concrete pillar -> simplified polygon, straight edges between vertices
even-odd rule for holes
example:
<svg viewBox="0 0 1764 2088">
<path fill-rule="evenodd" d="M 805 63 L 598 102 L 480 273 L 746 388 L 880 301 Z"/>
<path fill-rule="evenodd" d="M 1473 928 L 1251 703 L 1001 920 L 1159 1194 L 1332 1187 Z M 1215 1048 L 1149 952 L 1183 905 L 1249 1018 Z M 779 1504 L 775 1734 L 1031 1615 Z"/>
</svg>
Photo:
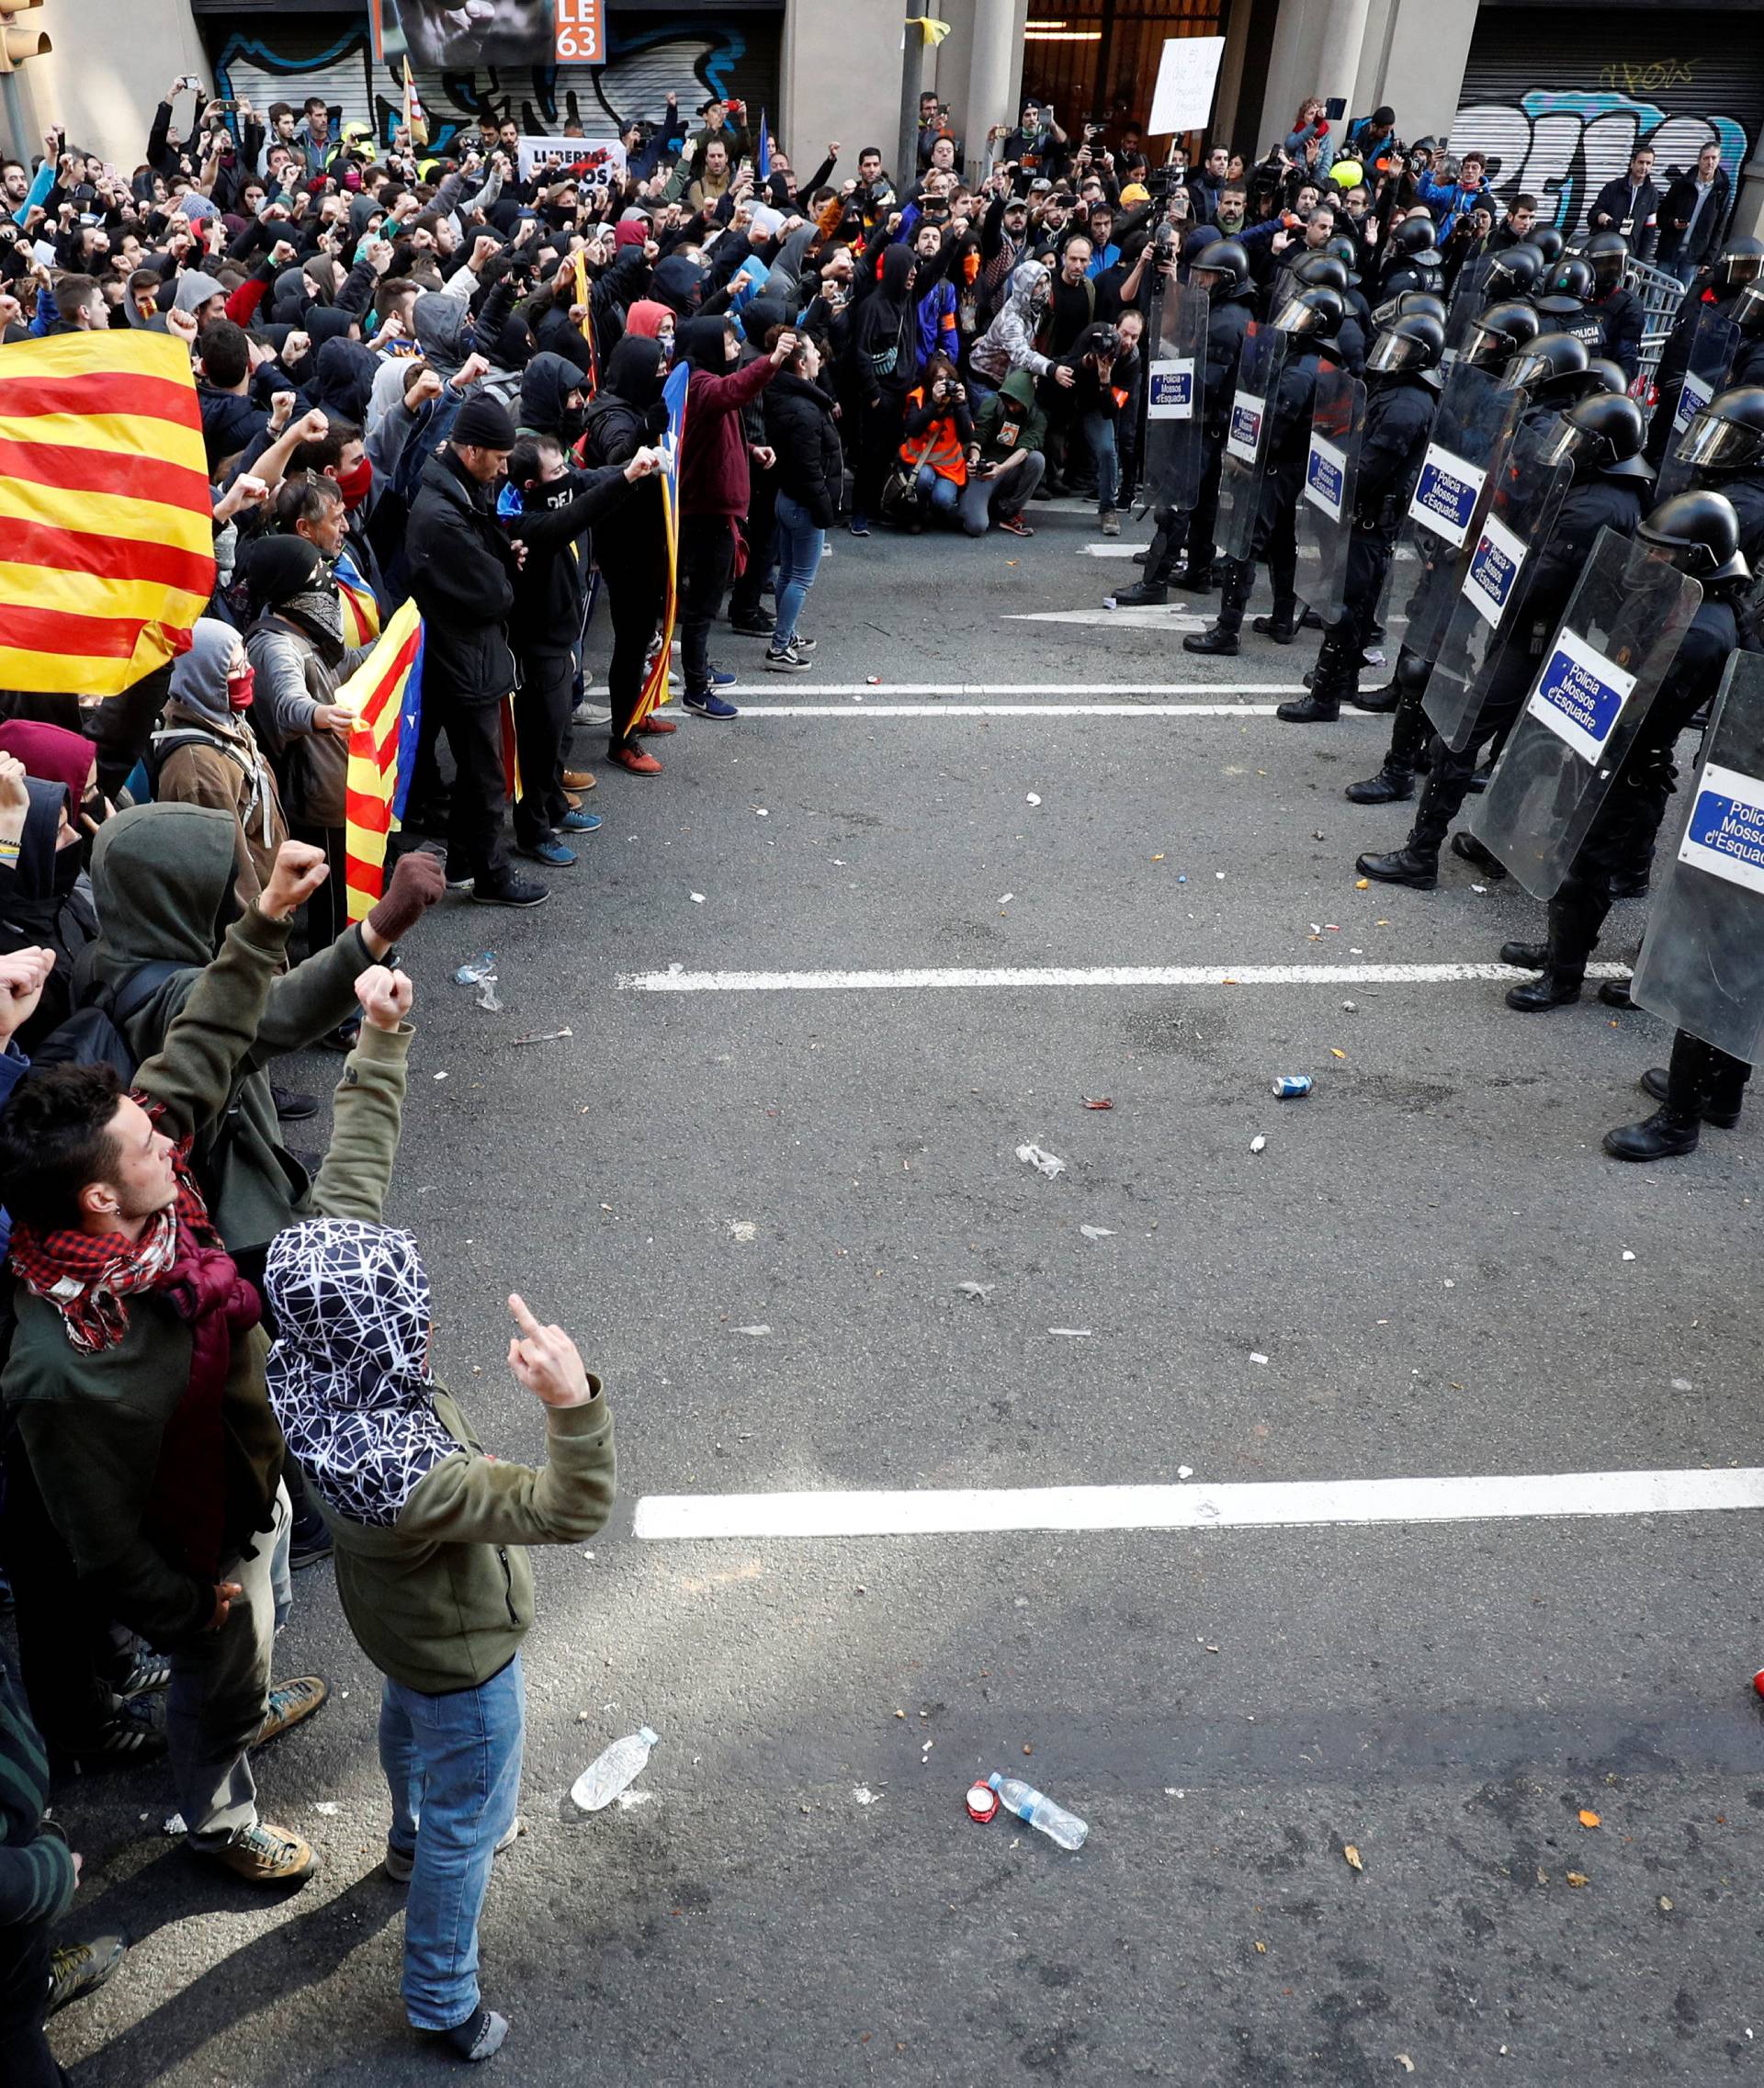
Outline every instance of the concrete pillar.
<svg viewBox="0 0 1764 2088">
<path fill-rule="evenodd" d="M 1027 0 L 974 0 L 973 22 L 962 130 L 967 156 L 966 164 L 970 180 L 978 177 L 987 158 L 986 133 L 994 124 L 1014 125 L 1022 67 L 1022 28 Z"/>
<path fill-rule="evenodd" d="M 1347 120 L 1362 112 L 1354 105 L 1370 10 L 1370 0 L 1331 0 L 1323 31 L 1315 84 L 1308 91 L 1327 102 L 1339 96 L 1348 112 L 1333 129 L 1332 137 L 1338 141 L 1344 136 Z M 1286 119 L 1295 115 L 1298 103 L 1295 101 Z"/>
<path fill-rule="evenodd" d="M 1382 102 L 1396 109 L 1400 136 L 1407 140 L 1429 134 L 1438 137 L 1449 134 L 1459 103 L 1464 70 L 1477 16 L 1477 0 L 1390 0 L 1389 13 L 1362 76 L 1360 101 L 1352 112 L 1363 115 Z"/>
<path fill-rule="evenodd" d="M 813 169 L 830 141 L 837 140 L 842 148 L 834 183 L 855 175 L 858 152 L 874 143 L 891 165 L 899 130 L 904 6 L 874 4 L 850 7 L 839 0 L 797 0 L 786 10 L 782 58 L 783 141 L 798 169 Z"/>
<path fill-rule="evenodd" d="M 129 174 L 141 163 L 156 104 L 178 74 L 194 73 L 211 90 L 212 80 L 187 0 L 77 0 L 77 5 L 46 7 L 20 19 L 22 27 L 44 28 L 54 45 L 50 54 L 30 60 L 17 75 L 39 131 L 51 120 L 65 125 L 70 146 L 91 148 Z M 185 94 L 175 103 L 175 127 L 187 132 L 194 98 Z"/>
</svg>

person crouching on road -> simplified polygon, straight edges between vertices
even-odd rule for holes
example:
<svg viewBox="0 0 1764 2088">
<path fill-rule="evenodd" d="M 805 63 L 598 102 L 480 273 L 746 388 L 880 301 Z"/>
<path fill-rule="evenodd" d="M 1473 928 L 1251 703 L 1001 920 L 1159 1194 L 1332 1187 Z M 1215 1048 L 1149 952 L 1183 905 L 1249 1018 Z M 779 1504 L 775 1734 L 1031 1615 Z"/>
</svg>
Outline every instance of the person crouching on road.
<svg viewBox="0 0 1764 2088">
<path fill-rule="evenodd" d="M 520 1334 L 509 1341 L 509 1369 L 547 1407 L 548 1464 L 537 1470 L 485 1455 L 460 1408 L 433 1376 L 430 1287 L 413 1236 L 360 1219 L 309 1220 L 283 1231 L 270 1247 L 266 1283 L 280 1334 L 268 1360 L 269 1396 L 333 1533 L 339 1596 L 354 1634 L 384 1676 L 379 1746 L 392 1800 L 386 1871 L 409 1885 L 402 1988 L 409 2020 L 469 2060 L 487 2060 L 503 2043 L 509 2024 L 481 2001 L 477 1930 L 493 1855 L 514 1842 L 524 1732 L 521 1641 L 534 1620 L 533 1575 L 523 1544 L 578 1542 L 603 1528 L 612 1508 L 615 1470 L 612 1420 L 600 1386 L 560 1326 L 539 1325 L 517 1294 L 508 1300 Z"/>
</svg>

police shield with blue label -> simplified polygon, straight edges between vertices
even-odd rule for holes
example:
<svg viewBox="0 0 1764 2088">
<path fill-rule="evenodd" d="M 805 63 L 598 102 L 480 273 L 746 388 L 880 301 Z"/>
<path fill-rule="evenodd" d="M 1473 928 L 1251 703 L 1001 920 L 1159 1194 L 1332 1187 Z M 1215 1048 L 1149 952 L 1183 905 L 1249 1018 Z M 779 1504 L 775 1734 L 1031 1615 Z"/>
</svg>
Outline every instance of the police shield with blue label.
<svg viewBox="0 0 1764 2088">
<path fill-rule="evenodd" d="M 1246 334 L 1227 420 L 1221 463 L 1216 543 L 1226 559 L 1246 562 L 1250 557 L 1269 462 L 1278 389 L 1287 350 L 1287 336 L 1270 323 L 1252 322 Z"/>
<path fill-rule="evenodd" d="M 1447 378 L 1408 509 L 1401 542 L 1417 569 L 1408 604 L 1404 647 L 1423 660 L 1432 661 L 1456 601 L 1459 566 L 1487 502 L 1490 468 L 1524 406 L 1523 395 L 1501 389 L 1494 374 L 1461 360 Z"/>
<path fill-rule="evenodd" d="M 1698 469 L 1695 445 L 1687 446 L 1685 439 L 1697 419 L 1724 388 L 1742 336 L 1727 309 L 1713 305 L 1702 314 L 1692 335 L 1681 384 L 1671 414 L 1671 432 L 1656 483 L 1662 499 L 1687 489 L 1697 480 Z M 1667 412 L 1664 401 L 1656 412 Z"/>
<path fill-rule="evenodd" d="M 1185 513 L 1195 505 L 1202 474 L 1204 387 L 1209 303 L 1205 291 L 1193 284 L 1166 286 L 1159 299 L 1159 333 L 1147 372 L 1147 475 L 1156 505 Z"/>
<path fill-rule="evenodd" d="M 1344 368 L 1329 367 L 1318 369 L 1313 398 L 1311 428 L 1301 495 L 1296 514 L 1299 557 L 1297 593 L 1326 625 L 1338 621 L 1342 613 L 1349 550 L 1356 503 L 1361 448 L 1367 402 L 1366 387 Z"/>
<path fill-rule="evenodd" d="M 1534 550 L 1548 540 L 1574 471 L 1563 451 L 1560 427 L 1519 427 L 1505 451 L 1488 502 L 1461 568 L 1458 594 L 1428 682 L 1423 705 L 1426 717 L 1449 749 L 1461 752 L 1479 740 L 1486 708 L 1514 681 L 1514 667 L 1502 659 L 1521 624 L 1535 566 Z"/>
<path fill-rule="evenodd" d="M 1677 662 L 1681 643 L 1702 603 L 1700 581 L 1657 556 L 1644 538 L 1628 541 L 1608 530 L 1601 533 L 1535 676 L 1532 689 L 1487 791 L 1471 815 L 1471 832 L 1535 898 L 1553 900 L 1562 891 Z M 1540 964 L 1575 985 L 1558 999 L 1577 999 L 1586 963 L 1611 899 L 1607 889 L 1589 937 L 1578 920 L 1564 942 L 1559 963 Z M 1551 944 L 1557 942 L 1557 922 L 1553 909 Z M 1637 777 L 1632 773 L 1623 787 L 1632 796 Z M 1649 768 L 1648 786 L 1657 788 L 1657 775 Z"/>
</svg>

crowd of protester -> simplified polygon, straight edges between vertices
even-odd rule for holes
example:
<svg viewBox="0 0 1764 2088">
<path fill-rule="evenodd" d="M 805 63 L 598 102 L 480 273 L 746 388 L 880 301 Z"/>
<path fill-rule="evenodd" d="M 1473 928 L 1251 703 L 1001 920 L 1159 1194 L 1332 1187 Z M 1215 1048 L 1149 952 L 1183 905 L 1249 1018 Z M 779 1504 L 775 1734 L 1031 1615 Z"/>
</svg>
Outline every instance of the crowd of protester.
<svg viewBox="0 0 1764 2088">
<path fill-rule="evenodd" d="M 688 368 L 677 509 L 679 694 L 704 719 L 734 719 L 726 644 L 762 638 L 767 669 L 807 667 L 810 597 L 833 529 L 1032 536 L 1035 503 L 1079 492 L 1111 536 L 1142 471 L 1142 392 L 1159 294 L 1209 242 L 1237 242 L 1253 300 L 1318 256 L 1339 273 L 1363 358 L 1374 305 L 1548 232 L 1527 195 L 1495 204 L 1478 155 L 1399 142 L 1382 108 L 1334 142 L 1319 103 L 1252 164 L 1222 144 L 1152 164 L 1131 127 L 1072 124 L 1034 99 L 968 163 L 932 95 L 910 170 L 832 142 L 806 181 L 735 103 L 626 127 L 621 169 L 571 141 L 523 173 L 515 126 L 489 120 L 435 149 L 336 122 L 324 104 L 188 105 L 179 84 L 127 170 L 51 131 L 39 164 L 0 163 L 0 321 L 7 344 L 115 328 L 174 336 L 196 371 L 220 575 L 209 610 L 173 664 L 100 706 L 35 693 L 0 698 L 0 1178 L 10 1225 L 3 1518 L 23 1687 L 0 1688 L 0 2073 L 22 2088 L 62 2080 L 41 2035 L 44 2014 L 109 1974 L 119 1941 L 49 1947 L 79 1870 L 46 1806 L 55 1774 L 168 1755 L 190 1851 L 265 1886 L 298 1884 L 319 1860 L 300 1835 L 260 1818 L 250 1755 L 323 1701 L 322 1678 L 270 1679 L 294 1568 L 333 1557 L 347 1620 L 386 1678 L 379 1744 L 393 1802 L 387 1869 L 411 1884 L 403 1995 L 413 2025 L 481 2060 L 507 2028 L 478 1992 L 475 1923 L 492 1858 L 517 1832 L 522 1639 L 534 1608 L 522 1544 L 580 1539 L 609 1513 L 614 1458 L 605 1400 L 566 1335 L 511 1297 L 510 1369 L 547 1405 L 548 1464 L 539 1472 L 488 1458 L 430 1371 L 430 1298 L 414 1240 L 379 1223 L 401 1114 L 412 994 L 396 952 L 450 885 L 485 904 L 533 907 L 598 824 L 576 728 L 604 723 L 606 764 L 650 779 L 674 720 L 646 706 L 669 603 L 665 384 Z M 348 680 L 407 599 L 424 616 L 423 728 L 385 895 L 356 927 L 344 912 Z M 1729 196 L 1713 163 L 1657 189 L 1646 153 L 1600 195 L 1588 219 L 1691 277 L 1719 243 Z M 329 1152 L 309 1165 L 286 1142 L 318 1102 L 271 1082 L 276 1056 L 323 1044 L 345 1055 Z M 582 635 L 603 594 L 612 638 L 605 705 L 584 698 Z M 520 784 L 511 811 L 503 725 L 511 696 Z M 1613 325 L 1610 351 L 1633 377 L 1639 337 Z"/>
</svg>

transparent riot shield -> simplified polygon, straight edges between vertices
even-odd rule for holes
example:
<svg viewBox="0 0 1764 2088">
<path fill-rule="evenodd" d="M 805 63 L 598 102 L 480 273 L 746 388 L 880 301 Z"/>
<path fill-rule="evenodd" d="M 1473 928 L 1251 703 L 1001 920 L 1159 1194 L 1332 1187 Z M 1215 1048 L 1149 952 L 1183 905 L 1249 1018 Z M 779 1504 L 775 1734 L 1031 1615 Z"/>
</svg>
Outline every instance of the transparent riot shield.
<svg viewBox="0 0 1764 2088">
<path fill-rule="evenodd" d="M 1197 285 L 1167 283 L 1159 299 L 1159 334 L 1147 374 L 1147 480 L 1156 504 L 1185 513 L 1195 506 L 1203 463 L 1204 390 L 1209 305 L 1206 292 Z"/>
<path fill-rule="evenodd" d="M 1633 999 L 1646 1010 L 1747 1064 L 1756 1062 L 1764 1028 L 1764 655 L 1738 651 L 1731 656 L 1714 707 L 1674 861 L 1657 870 L 1646 933 L 1631 990 Z"/>
<path fill-rule="evenodd" d="M 1365 386 L 1346 370 L 1326 363 L 1319 367 L 1315 386 L 1310 439 L 1303 492 L 1295 514 L 1299 560 L 1297 593 L 1326 624 L 1339 620 L 1342 611 L 1366 403 Z"/>
<path fill-rule="evenodd" d="M 1405 610 L 1408 623 L 1401 638 L 1410 650 L 1431 662 L 1455 604 L 1461 565 L 1483 510 L 1491 466 L 1524 408 L 1523 393 L 1501 390 L 1489 373 L 1460 363 L 1446 380 L 1400 540 L 1415 577 Z"/>
<path fill-rule="evenodd" d="M 1493 258 L 1485 254 L 1460 271 L 1444 324 L 1444 344 L 1440 367 L 1449 378 L 1478 318 L 1489 301 L 1486 279 Z"/>
<path fill-rule="evenodd" d="M 1557 891 L 1676 658 L 1680 640 L 1702 601 L 1702 586 L 1640 545 L 1602 529 L 1486 792 L 1475 804 L 1470 829 L 1535 898 L 1549 899 Z"/>
<path fill-rule="evenodd" d="M 1535 559 L 1548 538 L 1574 471 L 1569 461 L 1548 461 L 1555 438 L 1547 426 L 1519 426 L 1505 447 L 1474 542 L 1467 542 L 1457 597 L 1441 639 L 1424 699 L 1425 714 L 1449 747 L 1459 752 L 1475 743 L 1487 696 L 1507 676 L 1506 652 L 1510 644 L 1525 644 L 1531 624 L 1523 610 Z"/>
<path fill-rule="evenodd" d="M 1251 322 L 1245 335 L 1222 451 L 1216 538 L 1221 552 L 1236 561 L 1250 558 L 1262 491 L 1269 467 L 1273 413 L 1287 346 L 1286 335 L 1264 322 Z"/>
<path fill-rule="evenodd" d="M 1687 367 L 1673 412 L 1668 450 L 1657 473 L 1652 502 L 1656 503 L 1687 489 L 1693 480 L 1693 468 L 1679 455 L 1681 440 L 1698 413 L 1725 385 L 1740 339 L 1736 325 L 1723 309 L 1713 306 L 1702 313 L 1691 338 Z"/>
</svg>

